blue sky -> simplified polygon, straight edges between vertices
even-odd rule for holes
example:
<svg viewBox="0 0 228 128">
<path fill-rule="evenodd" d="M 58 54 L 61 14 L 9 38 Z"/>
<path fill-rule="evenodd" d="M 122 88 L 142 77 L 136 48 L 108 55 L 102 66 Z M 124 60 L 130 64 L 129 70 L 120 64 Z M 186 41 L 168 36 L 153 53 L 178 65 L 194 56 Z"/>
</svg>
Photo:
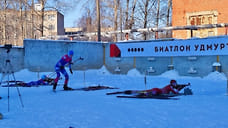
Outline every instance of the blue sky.
<svg viewBox="0 0 228 128">
<path fill-rule="evenodd" d="M 87 1 L 80 1 L 76 3 L 75 2 L 72 6 L 74 7 L 70 10 L 66 10 L 64 13 L 64 27 L 75 27 L 75 24 L 74 24 L 76 20 L 77 20 L 82 16 L 83 10 L 83 6 L 87 6 L 85 7 L 91 6 L 86 4 Z"/>
<path fill-rule="evenodd" d="M 64 27 L 74 27 L 75 25 L 74 24 L 75 20 L 79 19 L 81 15 L 81 12 L 79 7 L 76 7 L 72 10 L 70 10 L 64 13 Z"/>
</svg>

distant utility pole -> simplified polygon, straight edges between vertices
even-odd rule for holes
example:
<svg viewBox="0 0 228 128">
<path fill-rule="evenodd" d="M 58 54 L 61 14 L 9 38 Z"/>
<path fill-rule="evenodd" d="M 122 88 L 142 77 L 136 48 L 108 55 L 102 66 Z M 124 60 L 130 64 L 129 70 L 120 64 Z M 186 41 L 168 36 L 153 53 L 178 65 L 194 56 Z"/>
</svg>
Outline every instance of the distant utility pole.
<svg viewBox="0 0 228 128">
<path fill-rule="evenodd" d="M 101 39 L 101 31 L 100 18 L 100 0 L 96 0 L 97 10 L 97 41 L 99 41 L 100 43 Z"/>
</svg>

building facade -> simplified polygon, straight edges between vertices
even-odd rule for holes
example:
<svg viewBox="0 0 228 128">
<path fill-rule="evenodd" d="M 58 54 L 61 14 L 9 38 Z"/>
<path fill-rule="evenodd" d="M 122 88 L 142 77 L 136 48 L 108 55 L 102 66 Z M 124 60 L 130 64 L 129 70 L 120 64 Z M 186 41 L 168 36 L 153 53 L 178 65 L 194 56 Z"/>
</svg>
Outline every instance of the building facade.
<svg viewBox="0 0 228 128">
<path fill-rule="evenodd" d="M 44 31 L 43 36 L 52 36 L 61 35 L 65 35 L 64 26 L 64 17 L 60 12 L 56 11 L 45 11 L 44 20 Z"/>
<path fill-rule="evenodd" d="M 177 26 L 196 25 L 217 24 L 222 23 L 228 23 L 228 7 L 227 0 L 172 0 L 172 11 L 173 9 L 172 16 L 172 26 Z M 226 31 L 227 31 L 226 28 L 214 28 L 210 29 L 207 29 L 193 30 L 192 35 L 190 30 L 185 30 L 173 31 L 173 35 L 172 33 L 173 38 L 177 38 L 182 39 L 190 38 L 192 36 L 201 38 L 210 36 L 225 35 Z"/>
<path fill-rule="evenodd" d="M 0 13 L 0 45 L 11 44 L 15 46 L 22 46 L 23 44 L 23 40 L 26 38 L 34 39 L 38 39 L 44 36 L 49 36 L 64 35 L 64 17 L 60 12 L 56 11 L 44 11 L 44 13 L 42 16 L 42 12 L 38 10 L 21 11 L 19 10 L 8 9 L 6 10 L 1 10 Z"/>
</svg>

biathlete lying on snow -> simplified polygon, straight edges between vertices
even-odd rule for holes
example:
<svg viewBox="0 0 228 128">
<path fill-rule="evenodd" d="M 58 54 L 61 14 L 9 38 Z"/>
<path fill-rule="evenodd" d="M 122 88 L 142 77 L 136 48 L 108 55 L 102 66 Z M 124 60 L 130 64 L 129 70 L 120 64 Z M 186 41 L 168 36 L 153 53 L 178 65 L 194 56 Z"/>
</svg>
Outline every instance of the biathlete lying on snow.
<svg viewBox="0 0 228 128">
<path fill-rule="evenodd" d="M 184 85 L 177 84 L 176 80 L 171 80 L 169 85 L 166 86 L 162 88 L 154 88 L 147 90 L 128 90 L 120 92 L 117 92 L 107 93 L 107 95 L 115 94 L 119 94 L 123 93 L 126 94 L 141 95 L 149 96 L 150 95 L 156 95 L 169 94 L 171 93 L 176 94 L 180 93 L 178 92 L 185 87 L 190 85 L 190 83 L 189 83 L 185 85 L 183 84 Z"/>
<path fill-rule="evenodd" d="M 40 77 L 42 78 L 36 81 L 32 81 L 27 83 L 23 82 L 19 82 L 15 84 L 18 86 L 29 87 L 33 86 L 44 85 L 53 85 L 54 81 L 54 79 L 50 78 L 45 75 L 43 75 Z"/>
<path fill-rule="evenodd" d="M 178 94 L 180 90 L 184 88 L 186 86 L 190 85 L 190 83 L 189 83 L 186 85 L 178 85 L 176 81 L 177 80 L 171 80 L 169 85 L 166 86 L 162 88 L 154 88 L 147 90 L 143 91 L 142 94 L 149 95 L 155 95 L 168 94 L 172 93 L 174 94 Z"/>
</svg>

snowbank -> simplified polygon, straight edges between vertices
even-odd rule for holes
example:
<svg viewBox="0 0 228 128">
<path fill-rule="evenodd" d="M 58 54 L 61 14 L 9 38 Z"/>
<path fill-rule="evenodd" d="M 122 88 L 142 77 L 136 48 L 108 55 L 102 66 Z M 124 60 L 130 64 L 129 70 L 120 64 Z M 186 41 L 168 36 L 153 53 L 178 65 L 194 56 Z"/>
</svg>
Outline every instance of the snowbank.
<svg viewBox="0 0 228 128">
<path fill-rule="evenodd" d="M 138 70 L 134 68 L 134 69 L 129 70 L 127 74 L 127 76 L 142 76 Z"/>
<path fill-rule="evenodd" d="M 205 80 L 211 80 L 216 81 L 223 80 L 227 80 L 227 78 L 225 74 L 223 73 L 221 73 L 217 71 L 213 72 L 202 78 Z"/>
</svg>

